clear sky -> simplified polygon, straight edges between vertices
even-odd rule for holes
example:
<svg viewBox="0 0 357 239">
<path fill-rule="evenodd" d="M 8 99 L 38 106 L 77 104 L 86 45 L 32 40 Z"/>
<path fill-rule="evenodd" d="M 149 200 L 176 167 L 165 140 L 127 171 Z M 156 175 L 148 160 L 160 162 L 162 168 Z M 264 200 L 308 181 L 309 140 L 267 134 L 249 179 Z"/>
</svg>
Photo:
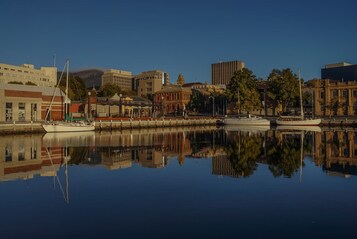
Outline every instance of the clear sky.
<svg viewBox="0 0 357 239">
<path fill-rule="evenodd" d="M 279 0 L 182 0 L 178 1 L 162 0 L 40 0 L 0 0 L 0 62 L 17 65 L 30 62 L 36 67 L 53 65 L 53 55 L 56 54 L 57 66 L 61 70 L 67 58 L 71 61 L 71 70 L 93 67 L 118 69 L 130 71 L 134 74 L 149 70 L 158 69 L 170 73 L 171 81 L 176 82 L 179 73 L 183 74 L 186 82 L 200 81 L 211 83 L 211 64 L 222 61 L 242 60 L 257 77 L 266 78 L 273 68 L 281 69 L 289 67 L 296 73 L 300 68 L 301 76 L 306 80 L 320 77 L 320 70 L 326 64 L 344 61 L 357 65 L 357 0 L 301 0 L 297 1 Z"/>
</svg>

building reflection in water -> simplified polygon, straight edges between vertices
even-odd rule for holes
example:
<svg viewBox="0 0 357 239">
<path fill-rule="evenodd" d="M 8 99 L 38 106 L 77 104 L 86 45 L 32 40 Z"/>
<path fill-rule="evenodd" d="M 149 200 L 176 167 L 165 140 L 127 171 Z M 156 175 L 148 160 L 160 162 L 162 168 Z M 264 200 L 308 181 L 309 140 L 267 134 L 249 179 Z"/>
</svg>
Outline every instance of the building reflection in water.
<svg viewBox="0 0 357 239">
<path fill-rule="evenodd" d="M 0 181 L 6 181 L 18 179 L 30 179 L 36 176 L 56 176 L 58 171 L 68 161 L 69 165 L 103 166 L 110 170 L 122 169 L 131 167 L 135 164 L 149 168 L 162 168 L 169 164 L 170 160 L 178 160 L 179 165 L 184 165 L 186 157 L 195 158 L 212 158 L 212 174 L 237 178 L 252 176 L 257 169 L 259 164 L 265 164 L 275 177 L 292 177 L 303 169 L 305 156 L 308 156 L 329 175 L 340 175 L 346 177 L 357 174 L 357 132 L 352 130 L 324 130 L 320 132 L 304 132 L 303 143 L 301 145 L 301 132 L 269 130 L 263 131 L 227 131 L 210 127 L 190 129 L 161 129 L 102 132 L 69 133 L 38 135 L 14 135 L 2 136 L 0 143 Z"/>
</svg>

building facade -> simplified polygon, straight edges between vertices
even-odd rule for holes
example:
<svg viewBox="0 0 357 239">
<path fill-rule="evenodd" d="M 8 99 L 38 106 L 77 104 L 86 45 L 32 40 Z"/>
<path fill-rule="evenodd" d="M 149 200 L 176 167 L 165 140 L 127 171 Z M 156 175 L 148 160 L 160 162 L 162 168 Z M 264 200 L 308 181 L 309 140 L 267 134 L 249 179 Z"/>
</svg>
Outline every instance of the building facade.
<svg viewBox="0 0 357 239">
<path fill-rule="evenodd" d="M 44 120 L 46 113 L 50 110 L 49 119 L 54 120 L 62 120 L 64 116 L 64 111 L 63 102 L 65 99 L 65 94 L 57 88 L 54 99 L 53 96 L 56 88 L 52 87 L 44 87 L 26 85 L 8 84 L 0 84 L 0 122 L 27 121 L 40 121 Z M 51 109 L 49 109 L 52 97 L 53 101 Z"/>
<path fill-rule="evenodd" d="M 24 84 L 33 84 L 39 86 L 55 86 L 57 83 L 57 67 L 42 67 L 39 69 L 35 69 L 33 65 L 29 64 L 25 64 L 18 66 L 0 63 L 0 83 L 18 82 Z"/>
<path fill-rule="evenodd" d="M 224 62 L 216 63 L 212 64 L 211 68 L 212 84 L 215 85 L 227 85 L 230 81 L 235 72 L 240 70 L 244 68 L 245 67 L 245 63 L 241 61 L 231 61 L 229 62 Z"/>
<path fill-rule="evenodd" d="M 339 81 L 343 82 L 350 81 L 357 81 L 357 65 L 353 65 L 349 63 L 343 62 L 341 63 L 340 63 L 325 65 L 325 68 L 321 69 L 321 79 L 329 79 L 335 81 Z"/>
<path fill-rule="evenodd" d="M 186 112 L 192 96 L 192 90 L 189 88 L 181 87 L 172 85 L 165 87 L 161 90 L 155 93 L 154 98 L 154 115 L 158 116 L 161 115 L 173 114 L 176 115 L 184 115 Z"/>
<path fill-rule="evenodd" d="M 137 91 L 138 95 L 139 96 L 152 98 L 153 94 L 158 91 L 162 89 L 162 86 L 165 86 L 170 85 L 170 81 L 169 74 L 165 72 L 158 70 L 154 70 L 152 71 L 142 72 L 134 77 L 134 91 Z"/>
<path fill-rule="evenodd" d="M 115 85 L 119 87 L 123 90 L 132 90 L 132 83 L 133 77 L 131 72 L 119 70 L 111 69 L 107 70 L 105 70 L 101 78 L 102 80 L 102 86 L 106 85 L 107 84 L 111 84 Z"/>
<path fill-rule="evenodd" d="M 308 82 L 308 89 L 305 89 L 305 91 L 310 91 L 313 99 L 313 114 L 319 116 L 357 116 L 357 82 L 339 82 L 328 80 L 312 80 Z"/>
</svg>

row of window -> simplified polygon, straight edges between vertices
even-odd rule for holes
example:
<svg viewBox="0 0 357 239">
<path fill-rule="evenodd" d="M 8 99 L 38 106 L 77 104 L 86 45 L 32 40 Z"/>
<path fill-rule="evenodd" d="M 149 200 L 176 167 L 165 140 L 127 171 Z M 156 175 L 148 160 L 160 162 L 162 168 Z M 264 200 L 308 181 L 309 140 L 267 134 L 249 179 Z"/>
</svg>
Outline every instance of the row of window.
<svg viewBox="0 0 357 239">
<path fill-rule="evenodd" d="M 331 90 L 331 96 L 334 97 L 338 97 L 338 90 Z M 347 98 L 348 98 L 348 90 L 342 90 L 342 97 Z M 320 98 L 323 99 L 325 98 L 325 92 L 321 92 L 320 94 Z M 357 97 L 357 90 L 353 90 L 352 95 L 354 96 L 352 97 Z"/>
<path fill-rule="evenodd" d="M 14 107 L 12 102 L 6 102 L 5 105 L 5 121 L 8 122 L 12 122 L 14 118 L 13 117 L 13 107 Z M 18 105 L 18 116 L 17 120 L 20 121 L 25 121 L 26 119 L 26 103 L 22 102 L 19 102 Z M 35 103 L 31 103 L 31 120 L 33 121 L 37 121 L 37 104 Z"/>
</svg>

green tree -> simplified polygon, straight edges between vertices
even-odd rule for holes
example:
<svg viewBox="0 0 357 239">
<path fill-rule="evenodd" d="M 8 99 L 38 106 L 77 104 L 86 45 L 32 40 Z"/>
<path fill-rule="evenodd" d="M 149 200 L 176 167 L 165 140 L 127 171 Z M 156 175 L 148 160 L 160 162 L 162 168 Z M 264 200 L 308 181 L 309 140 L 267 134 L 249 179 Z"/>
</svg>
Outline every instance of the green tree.
<svg viewBox="0 0 357 239">
<path fill-rule="evenodd" d="M 10 82 L 7 83 L 10 84 L 16 84 L 23 85 L 23 82 L 14 81 L 10 81 Z"/>
<path fill-rule="evenodd" d="M 87 96 L 87 92 L 84 81 L 79 77 L 75 77 L 69 76 L 68 85 L 68 95 L 69 99 L 79 101 L 85 99 Z M 66 84 L 66 80 L 62 79 L 61 79 L 59 87 L 63 92 L 65 92 Z"/>
<path fill-rule="evenodd" d="M 230 102 L 234 102 L 237 106 L 239 114 L 243 111 L 250 112 L 253 110 L 262 108 L 260 95 L 258 91 L 256 86 L 257 84 L 257 80 L 255 75 L 253 75 L 253 72 L 246 68 L 243 68 L 242 70 L 235 72 L 228 85 L 226 93 L 228 98 Z"/>
<path fill-rule="evenodd" d="M 36 86 L 36 84 L 30 81 L 28 81 L 24 84 L 27 85 L 31 85 Z"/>
<path fill-rule="evenodd" d="M 114 84 L 105 84 L 102 88 L 98 95 L 104 97 L 111 97 L 115 95 L 115 93 L 119 94 L 121 92 L 121 88 L 118 86 Z"/>
<path fill-rule="evenodd" d="M 274 113 L 275 115 L 275 109 L 281 104 L 283 112 L 285 112 L 289 106 L 296 104 L 296 100 L 299 95 L 299 84 L 298 77 L 288 68 L 282 70 L 274 69 L 272 71 L 268 77 L 268 96 L 271 100 Z"/>
</svg>

